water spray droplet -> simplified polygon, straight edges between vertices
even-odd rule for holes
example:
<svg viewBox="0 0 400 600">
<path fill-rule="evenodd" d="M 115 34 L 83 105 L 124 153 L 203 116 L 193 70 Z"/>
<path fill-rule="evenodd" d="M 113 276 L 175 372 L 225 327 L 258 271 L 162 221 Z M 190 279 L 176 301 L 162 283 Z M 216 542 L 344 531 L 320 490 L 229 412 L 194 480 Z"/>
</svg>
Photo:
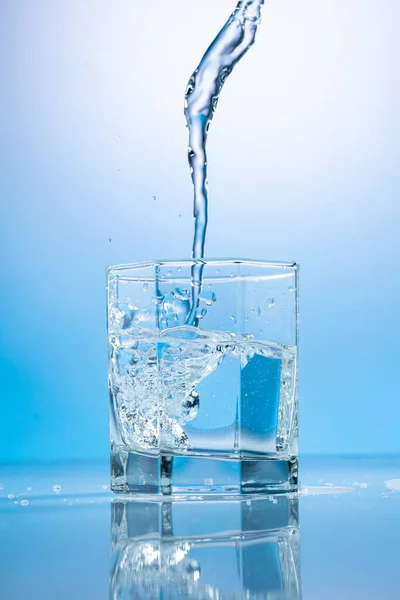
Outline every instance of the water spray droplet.
<svg viewBox="0 0 400 600">
<path fill-rule="evenodd" d="M 216 302 L 217 298 L 215 293 L 211 291 L 203 291 L 199 296 L 200 301 L 203 301 L 206 305 L 210 306 L 214 304 Z"/>
</svg>

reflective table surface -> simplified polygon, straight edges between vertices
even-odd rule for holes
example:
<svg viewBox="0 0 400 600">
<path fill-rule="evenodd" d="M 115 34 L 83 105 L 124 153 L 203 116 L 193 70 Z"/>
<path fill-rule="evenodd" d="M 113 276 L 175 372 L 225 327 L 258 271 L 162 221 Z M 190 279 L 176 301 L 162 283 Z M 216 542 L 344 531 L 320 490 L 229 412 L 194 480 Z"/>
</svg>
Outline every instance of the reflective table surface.
<svg viewBox="0 0 400 600">
<path fill-rule="evenodd" d="M 400 549 L 400 458 L 353 458 L 304 458 L 301 462 L 301 492 L 294 496 L 249 497 L 242 500 L 134 501 L 109 494 L 108 464 L 89 464 L 0 467 L 0 599 L 132 599 L 261 600 L 338 599 L 343 600 L 400 598 L 399 565 Z"/>
</svg>

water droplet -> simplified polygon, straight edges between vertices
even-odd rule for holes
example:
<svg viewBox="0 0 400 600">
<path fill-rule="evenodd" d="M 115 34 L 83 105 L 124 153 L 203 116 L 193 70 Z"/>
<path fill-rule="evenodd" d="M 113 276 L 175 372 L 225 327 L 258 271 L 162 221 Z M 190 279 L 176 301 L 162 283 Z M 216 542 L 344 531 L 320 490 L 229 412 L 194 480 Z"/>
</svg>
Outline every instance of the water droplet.
<svg viewBox="0 0 400 600">
<path fill-rule="evenodd" d="M 210 306 L 214 304 L 216 302 L 217 298 L 215 293 L 211 291 L 203 291 L 199 296 L 200 301 L 204 302 L 206 305 Z"/>
<path fill-rule="evenodd" d="M 262 316 L 261 315 L 261 307 L 259 306 L 257 306 L 256 312 L 258 317 Z"/>
<path fill-rule="evenodd" d="M 170 269 L 167 273 L 167 276 L 172 276 L 172 272 Z"/>
<path fill-rule="evenodd" d="M 109 489 L 108 488 L 108 486 L 106 485 L 102 485 L 102 489 L 105 490 Z"/>
<path fill-rule="evenodd" d="M 152 196 L 152 200 L 154 201 L 158 198 L 155 196 L 156 195 Z"/>
<path fill-rule="evenodd" d="M 205 317 L 207 313 L 207 309 L 205 308 L 198 308 L 195 313 L 195 315 L 197 319 L 201 319 Z"/>
<path fill-rule="evenodd" d="M 142 287 L 143 291 L 148 291 L 149 287 L 149 284 L 146 282 L 145 282 Z"/>
<path fill-rule="evenodd" d="M 228 275 L 232 278 L 235 276 L 234 272 L 232 272 Z"/>
<path fill-rule="evenodd" d="M 109 238 L 108 240 L 109 244 L 112 240 L 112 238 Z"/>
<path fill-rule="evenodd" d="M 61 491 L 61 486 L 57 484 L 54 484 L 52 490 L 53 488 L 53 492 L 56 492 L 54 493 L 59 494 Z"/>
<path fill-rule="evenodd" d="M 11 493 L 7 495 L 8 499 L 12 499 L 16 496 L 15 495 Z"/>
<path fill-rule="evenodd" d="M 20 503 L 21 506 L 27 506 L 29 504 L 28 500 L 24 499 L 25 500 L 21 500 Z"/>
<path fill-rule="evenodd" d="M 234 315 L 230 315 L 229 317 L 236 325 L 236 317 Z"/>
<path fill-rule="evenodd" d="M 31 491 L 33 489 L 31 487 L 27 487 L 27 491 Z"/>
<path fill-rule="evenodd" d="M 181 270 L 182 270 L 180 266 L 177 268 L 177 272 L 181 272 Z"/>
<path fill-rule="evenodd" d="M 288 292 L 294 292 L 295 290 L 294 286 L 289 286 L 288 290 L 290 291 Z"/>
<path fill-rule="evenodd" d="M 182 216 L 181 212 L 180 214 L 179 212 L 179 218 L 183 217 Z"/>
<path fill-rule="evenodd" d="M 274 299 L 275 298 L 268 298 L 268 307 L 273 307 L 275 302 Z"/>
</svg>

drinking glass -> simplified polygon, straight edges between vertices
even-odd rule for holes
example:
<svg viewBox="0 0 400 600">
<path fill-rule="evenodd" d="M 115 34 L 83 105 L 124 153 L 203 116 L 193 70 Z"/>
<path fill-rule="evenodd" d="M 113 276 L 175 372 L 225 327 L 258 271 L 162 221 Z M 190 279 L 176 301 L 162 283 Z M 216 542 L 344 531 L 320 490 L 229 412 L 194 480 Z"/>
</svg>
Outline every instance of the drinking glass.
<svg viewBox="0 0 400 600">
<path fill-rule="evenodd" d="M 298 483 L 298 264 L 234 259 L 158 261 L 114 266 L 107 269 L 110 415 L 111 427 L 111 489 L 118 493 L 169 495 L 228 495 L 296 491 Z"/>
</svg>

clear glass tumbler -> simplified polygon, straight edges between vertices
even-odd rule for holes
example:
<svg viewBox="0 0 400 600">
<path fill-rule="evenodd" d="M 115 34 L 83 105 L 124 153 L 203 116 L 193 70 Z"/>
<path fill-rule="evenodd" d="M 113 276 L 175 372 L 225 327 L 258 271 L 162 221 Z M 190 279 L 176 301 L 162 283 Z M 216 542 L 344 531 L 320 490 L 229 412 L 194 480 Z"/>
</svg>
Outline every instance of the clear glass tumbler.
<svg viewBox="0 0 400 600">
<path fill-rule="evenodd" d="M 298 320 L 298 265 L 294 263 L 277 263 L 235 259 L 198 261 L 190 260 L 161 261 L 114 266 L 107 269 L 108 288 L 109 384 L 111 432 L 111 488 L 114 492 L 171 495 L 245 494 L 296 491 L 298 483 L 298 383 L 297 360 Z"/>
</svg>

